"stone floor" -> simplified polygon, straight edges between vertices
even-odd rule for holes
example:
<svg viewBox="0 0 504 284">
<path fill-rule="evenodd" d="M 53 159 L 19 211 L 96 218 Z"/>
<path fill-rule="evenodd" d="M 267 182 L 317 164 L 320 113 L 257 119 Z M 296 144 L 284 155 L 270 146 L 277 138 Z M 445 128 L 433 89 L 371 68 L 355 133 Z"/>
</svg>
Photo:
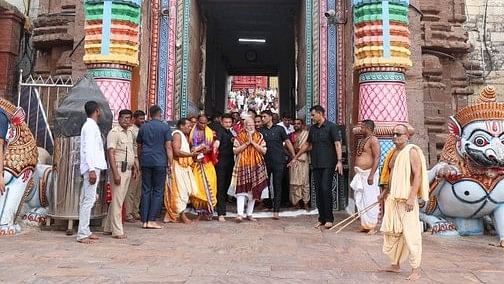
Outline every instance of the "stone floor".
<svg viewBox="0 0 504 284">
<path fill-rule="evenodd" d="M 85 245 L 77 243 L 74 236 L 66 236 L 64 232 L 52 231 L 27 230 L 18 236 L 0 238 L 0 282 L 11 283 L 77 283 L 81 282 L 94 283 L 139 282 L 182 283 L 402 283 L 410 268 L 406 263 L 401 274 L 377 272 L 378 268 L 388 263 L 381 252 L 381 235 L 371 236 L 354 232 L 355 226 L 337 234 L 312 228 L 317 216 L 301 216 L 279 220 L 261 219 L 256 223 L 246 222 L 239 224 L 232 223 L 202 222 L 190 225 L 169 224 L 162 230 L 143 230 L 136 224 L 126 224 L 127 240 L 115 240 L 104 235 L 95 245 Z M 496 238 L 489 236 L 446 239 L 433 236 L 426 232 L 424 239 L 423 279 L 419 283 L 501 283 L 504 278 L 504 250 L 490 245 L 496 243 Z"/>
</svg>

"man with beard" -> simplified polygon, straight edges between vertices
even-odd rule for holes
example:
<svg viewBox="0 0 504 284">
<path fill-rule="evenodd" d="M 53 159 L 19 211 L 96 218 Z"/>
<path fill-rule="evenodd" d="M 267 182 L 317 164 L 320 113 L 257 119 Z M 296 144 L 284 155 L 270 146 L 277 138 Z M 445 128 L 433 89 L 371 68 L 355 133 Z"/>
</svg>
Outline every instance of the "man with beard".
<svg viewBox="0 0 504 284">
<path fill-rule="evenodd" d="M 334 173 L 343 174 L 341 139 L 337 125 L 329 121 L 325 117 L 325 110 L 321 105 L 317 105 L 310 108 L 310 113 L 313 124 L 310 128 L 307 142 L 302 145 L 299 151 L 292 160 L 289 166 L 293 166 L 298 160 L 301 155 L 310 150 L 311 150 L 311 158 L 313 179 L 315 184 L 316 198 L 319 215 L 319 219 L 315 227 L 318 228 L 322 226 L 329 228 L 333 226 L 334 217 L 333 214 L 333 203 L 332 184 Z"/>
</svg>

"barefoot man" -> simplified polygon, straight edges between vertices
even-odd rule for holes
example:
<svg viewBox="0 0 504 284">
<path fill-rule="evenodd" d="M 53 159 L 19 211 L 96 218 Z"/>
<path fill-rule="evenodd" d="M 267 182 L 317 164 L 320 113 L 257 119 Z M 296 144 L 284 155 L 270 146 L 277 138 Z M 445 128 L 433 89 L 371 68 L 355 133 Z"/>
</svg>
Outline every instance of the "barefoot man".
<svg viewBox="0 0 504 284">
<path fill-rule="evenodd" d="M 354 191 L 354 196 L 357 208 L 360 211 L 377 202 L 380 194 L 378 183 L 379 178 L 377 169 L 380 157 L 380 146 L 377 138 L 373 134 L 375 126 L 373 120 L 363 120 L 361 128 L 364 136 L 360 141 L 357 147 L 355 165 L 355 174 L 350 186 Z M 361 215 L 361 232 L 368 232 L 368 234 L 376 234 L 375 228 L 378 220 L 379 206 L 375 207 Z"/>
<path fill-rule="evenodd" d="M 182 118 L 177 123 L 177 129 L 173 132 L 172 137 L 173 161 L 171 181 L 165 185 L 165 191 L 164 202 L 166 209 L 166 213 L 164 218 L 164 222 L 177 222 L 178 216 L 185 225 L 191 223 L 190 219 L 186 216 L 184 212 L 189 202 L 189 198 L 197 190 L 196 185 L 195 178 L 192 171 L 193 158 L 197 157 L 199 153 L 195 152 L 191 152 L 187 136 L 191 131 L 192 124 L 188 119 Z"/>
<path fill-rule="evenodd" d="M 380 182 L 384 188 L 379 200 L 385 199 L 385 210 L 381 230 L 384 234 L 383 252 L 391 259 L 391 266 L 384 271 L 400 273 L 400 263 L 408 257 L 412 270 L 407 280 L 418 280 L 420 276 L 420 270 L 422 251 L 422 241 L 419 217 L 419 209 L 418 198 L 427 201 L 429 188 L 425 158 L 421 150 L 418 146 L 408 143 L 409 136 L 408 129 L 405 125 L 396 125 L 393 130 L 393 142 L 395 146 L 386 156 L 380 178 Z"/>
</svg>

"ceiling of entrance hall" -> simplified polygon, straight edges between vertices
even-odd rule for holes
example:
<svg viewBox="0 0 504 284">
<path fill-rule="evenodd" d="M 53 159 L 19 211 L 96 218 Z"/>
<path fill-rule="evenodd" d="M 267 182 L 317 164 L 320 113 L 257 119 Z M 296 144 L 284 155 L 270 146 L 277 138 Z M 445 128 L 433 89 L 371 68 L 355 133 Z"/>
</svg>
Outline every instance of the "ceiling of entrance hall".
<svg viewBox="0 0 504 284">
<path fill-rule="evenodd" d="M 229 65 L 228 69 L 231 73 L 243 71 L 244 73 L 277 72 L 282 55 L 282 50 L 286 48 L 293 48 L 294 40 L 294 26 L 298 19 L 299 0 L 198 0 L 201 13 L 208 25 L 208 40 L 207 44 L 211 41 L 217 41 L 223 56 Z M 255 38 L 266 39 L 266 44 L 242 44 L 238 43 L 238 38 Z M 250 60 L 254 56 L 247 58 L 251 50 L 257 53 L 257 60 Z M 206 46 L 210 48 L 212 44 Z"/>
</svg>

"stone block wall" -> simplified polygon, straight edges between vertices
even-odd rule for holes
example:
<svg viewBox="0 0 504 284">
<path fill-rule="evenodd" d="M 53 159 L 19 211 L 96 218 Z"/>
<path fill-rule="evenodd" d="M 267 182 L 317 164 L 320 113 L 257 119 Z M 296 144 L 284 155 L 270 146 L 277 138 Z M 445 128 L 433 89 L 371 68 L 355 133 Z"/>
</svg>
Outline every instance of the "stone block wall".
<svg viewBox="0 0 504 284">
<path fill-rule="evenodd" d="M 449 116 L 454 114 L 458 108 L 465 106 L 473 92 L 466 74 L 466 68 L 468 64 L 467 55 L 470 51 L 471 45 L 468 41 L 468 36 L 464 26 L 466 20 L 465 9 L 465 0 L 451 0 L 447 1 L 431 0 L 410 1 L 413 8 L 420 11 L 422 15 L 420 24 L 422 34 L 420 39 L 423 83 L 423 106 L 424 110 L 423 125 L 428 143 L 426 153 L 428 162 L 431 166 L 436 162 L 444 144 L 448 129 L 446 123 Z M 410 110 L 416 110 L 415 102 L 408 101 Z M 412 41 L 412 46 L 417 46 L 418 42 Z"/>
<path fill-rule="evenodd" d="M 17 58 L 19 54 L 20 45 L 19 45 L 24 21 L 23 14 L 21 13 L 14 7 L 4 1 L 0 1 L 0 38 L 2 39 L 0 42 L 0 97 L 4 98 L 11 99 L 16 89 L 15 81 L 17 83 L 17 77 L 15 79 Z"/>
<path fill-rule="evenodd" d="M 504 11 L 504 1 L 500 0 L 466 0 L 466 5 L 467 21 L 464 26 L 469 36 L 469 40 L 473 48 L 468 57 L 467 67 L 467 71 L 470 81 L 470 86 L 476 94 L 479 90 L 486 85 L 494 85 L 497 91 L 498 101 L 504 101 L 504 23 L 503 19 Z M 477 98 L 475 96 L 470 99 Z"/>
</svg>

